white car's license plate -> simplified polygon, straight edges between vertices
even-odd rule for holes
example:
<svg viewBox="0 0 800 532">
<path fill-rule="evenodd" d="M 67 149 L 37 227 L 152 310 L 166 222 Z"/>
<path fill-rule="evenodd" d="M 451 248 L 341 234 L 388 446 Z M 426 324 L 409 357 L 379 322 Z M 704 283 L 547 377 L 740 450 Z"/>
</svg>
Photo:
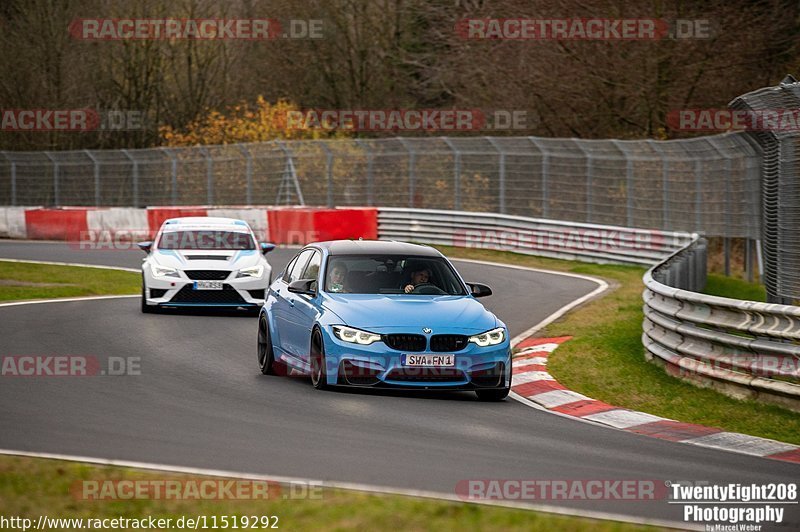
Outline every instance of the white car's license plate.
<svg viewBox="0 0 800 532">
<path fill-rule="evenodd" d="M 195 281 L 193 287 L 194 290 L 223 290 L 223 283 L 220 281 Z"/>
<path fill-rule="evenodd" d="M 420 355 L 406 354 L 401 356 L 401 361 L 404 366 L 419 367 L 453 367 L 455 364 L 455 356 L 451 354 L 437 355 L 432 355 L 428 354 Z"/>
</svg>

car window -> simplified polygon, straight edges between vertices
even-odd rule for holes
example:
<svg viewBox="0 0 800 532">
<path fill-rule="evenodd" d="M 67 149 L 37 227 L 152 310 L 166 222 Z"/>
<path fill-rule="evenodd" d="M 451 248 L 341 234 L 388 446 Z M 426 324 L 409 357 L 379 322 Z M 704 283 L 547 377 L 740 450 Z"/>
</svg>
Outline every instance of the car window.
<svg viewBox="0 0 800 532">
<path fill-rule="evenodd" d="M 325 288 L 326 292 L 335 292 L 369 294 L 406 294 L 405 287 L 409 284 L 416 285 L 412 278 L 415 272 L 426 270 L 429 275 L 427 281 L 412 293 L 419 295 L 465 295 L 466 293 L 460 280 L 452 267 L 444 258 L 395 255 L 370 255 L 333 256 L 329 259 L 328 272 L 335 267 L 345 271 L 344 282 L 334 281 L 329 275 Z"/>
<path fill-rule="evenodd" d="M 315 252 L 311 248 L 306 250 L 302 251 L 287 269 L 284 279 L 287 284 L 295 281 L 301 279 L 301 275 L 309 258 Z"/>
<path fill-rule="evenodd" d="M 315 251 L 312 256 L 307 265 L 300 279 L 317 279 L 321 263 L 321 255 L 319 252 Z"/>
</svg>

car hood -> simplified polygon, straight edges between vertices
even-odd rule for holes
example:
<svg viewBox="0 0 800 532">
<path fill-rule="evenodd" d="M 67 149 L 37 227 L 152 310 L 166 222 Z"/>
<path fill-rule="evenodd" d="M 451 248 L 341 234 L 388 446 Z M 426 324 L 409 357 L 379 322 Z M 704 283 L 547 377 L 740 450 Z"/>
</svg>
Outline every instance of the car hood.
<svg viewBox="0 0 800 532">
<path fill-rule="evenodd" d="M 231 270 L 244 268 L 258 264 L 261 256 L 257 250 L 155 250 L 152 257 L 159 265 L 184 270 Z"/>
<path fill-rule="evenodd" d="M 497 326 L 498 320 L 492 313 L 485 309 L 481 303 L 468 296 L 393 295 L 371 294 L 326 294 L 323 304 L 343 320 L 343 324 L 376 332 L 388 333 L 394 330 L 412 328 L 451 329 L 460 329 L 476 333 L 488 330 Z"/>
</svg>

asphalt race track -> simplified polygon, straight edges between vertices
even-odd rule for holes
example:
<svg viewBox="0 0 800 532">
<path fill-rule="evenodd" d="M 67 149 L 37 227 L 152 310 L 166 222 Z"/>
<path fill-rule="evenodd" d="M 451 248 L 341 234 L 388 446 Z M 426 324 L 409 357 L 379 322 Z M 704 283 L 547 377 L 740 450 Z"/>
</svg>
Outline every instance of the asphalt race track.
<svg viewBox="0 0 800 532">
<path fill-rule="evenodd" d="M 559 417 L 510 400 L 497 404 L 478 402 L 473 393 L 442 394 L 357 391 L 316 392 L 307 379 L 261 376 L 256 365 L 256 319 L 226 315 L 141 315 L 137 298 L 113 299 L 0 307 L 0 355 L 89 355 L 97 357 L 141 357 L 141 375 L 61 378 L 0 377 L 0 448 L 107 458 L 454 493 L 457 482 L 464 479 L 544 479 L 687 480 L 717 483 L 753 483 L 798 482 L 800 466 L 644 437 Z M 550 274 L 456 262 L 465 280 L 489 283 L 496 295 L 482 301 L 509 325 L 513 337 L 563 306 L 597 287 L 591 282 Z M 138 267 L 143 255 L 140 251 L 80 251 L 58 243 L 0 242 L 0 257 Z M 546 504 L 682 522 L 682 507 L 664 501 L 540 501 Z M 279 249 L 268 256 L 276 274 L 296 251 Z M 787 530 L 800 527 L 800 508 L 784 505 Z"/>
</svg>

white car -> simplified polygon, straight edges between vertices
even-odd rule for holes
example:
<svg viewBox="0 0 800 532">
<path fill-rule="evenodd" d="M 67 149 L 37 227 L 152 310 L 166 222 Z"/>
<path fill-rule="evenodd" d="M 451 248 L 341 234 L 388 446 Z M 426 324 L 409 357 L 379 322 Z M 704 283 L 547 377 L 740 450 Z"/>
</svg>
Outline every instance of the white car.
<svg viewBox="0 0 800 532">
<path fill-rule="evenodd" d="M 275 248 L 275 244 L 259 243 L 253 231 L 245 221 L 230 218 L 208 217 L 186 217 L 169 219 L 164 222 L 153 241 L 137 244 L 147 255 L 142 264 L 142 288 L 141 309 L 142 313 L 151 313 L 166 307 L 216 307 L 249 310 L 256 313 L 264 303 L 265 293 L 271 282 L 272 269 L 264 255 Z"/>
</svg>

